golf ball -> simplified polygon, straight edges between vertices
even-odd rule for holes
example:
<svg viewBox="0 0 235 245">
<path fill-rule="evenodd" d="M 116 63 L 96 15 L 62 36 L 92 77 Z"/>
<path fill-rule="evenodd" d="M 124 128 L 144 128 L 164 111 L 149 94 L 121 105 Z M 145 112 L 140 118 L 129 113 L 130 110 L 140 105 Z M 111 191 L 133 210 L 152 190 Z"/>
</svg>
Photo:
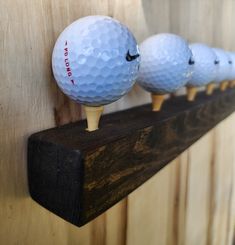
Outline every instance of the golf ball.
<svg viewBox="0 0 235 245">
<path fill-rule="evenodd" d="M 137 44 L 135 39 L 131 32 L 122 24 L 118 21 L 106 16 L 89 16 L 80 19 L 68 26 L 61 34 L 56 42 L 52 56 L 52 65 L 54 76 L 61 90 L 72 99 L 82 104 L 90 106 L 100 106 L 111 103 L 117 100 L 127 93 L 133 86 L 138 73 L 140 58 Z"/>
<path fill-rule="evenodd" d="M 227 52 L 227 54 L 228 54 L 231 65 L 230 73 L 229 76 L 229 80 L 233 81 L 234 79 L 235 81 L 235 53 L 231 52 Z"/>
<path fill-rule="evenodd" d="M 137 81 L 139 85 L 149 92 L 156 94 L 163 94 L 170 93 L 174 92 L 186 84 L 190 79 L 192 75 L 193 71 L 193 62 L 192 53 L 186 41 L 182 38 L 176 35 L 167 33 L 165 34 L 159 34 L 151 37 L 145 40 L 140 46 L 141 61 L 139 73 Z"/>
<path fill-rule="evenodd" d="M 188 83 L 187 82 L 187 86 L 198 87 L 206 85 L 211 82 L 214 81 L 218 67 L 216 54 L 215 53 L 212 49 L 206 45 L 198 43 L 194 43 L 189 46 L 193 54 L 194 62 L 194 71 L 192 77 Z"/>
<path fill-rule="evenodd" d="M 219 83 L 228 79 L 229 78 L 229 74 L 231 69 L 231 64 L 229 64 L 229 57 L 224 50 L 217 48 L 213 48 L 213 49 L 216 54 L 218 61 L 219 62 L 217 71 L 215 79 L 215 82 Z"/>
</svg>

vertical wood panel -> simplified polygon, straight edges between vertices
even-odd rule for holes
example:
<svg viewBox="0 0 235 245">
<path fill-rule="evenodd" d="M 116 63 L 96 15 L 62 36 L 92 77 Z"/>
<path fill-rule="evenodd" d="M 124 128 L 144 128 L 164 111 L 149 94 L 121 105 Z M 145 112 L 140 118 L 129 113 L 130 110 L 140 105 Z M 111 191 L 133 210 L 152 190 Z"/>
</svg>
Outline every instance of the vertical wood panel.
<svg viewBox="0 0 235 245">
<path fill-rule="evenodd" d="M 171 32 L 181 35 L 187 39 L 191 42 L 204 42 L 209 44 L 213 44 L 214 23 L 219 25 L 218 21 L 214 22 L 215 9 L 213 0 L 199 0 L 195 1 L 191 0 L 181 0 L 173 1 L 175 0 L 170 0 L 170 10 L 171 14 L 170 16 Z"/>
<path fill-rule="evenodd" d="M 188 161 L 189 167 L 188 176 L 188 180 L 186 217 L 186 221 L 185 240 L 184 244 L 188 244 L 207 245 L 207 233 L 209 222 L 210 193 L 210 176 L 210 165 L 212 161 L 213 151 L 213 133 L 209 133 L 198 142 L 192 147 L 188 151 L 189 156 Z M 203 236 L 200 234 L 204 234 Z"/>
<path fill-rule="evenodd" d="M 213 202 L 213 209 L 211 215 L 213 220 L 210 233 L 211 237 L 211 244 L 231 244 L 232 240 L 231 233 L 234 228 L 234 203 L 232 203 L 234 192 L 234 164 L 230 164 L 234 162 L 234 149 L 235 151 L 234 142 L 235 133 L 234 130 L 234 123 L 230 120 L 226 120 L 223 124 L 217 127 L 215 131 L 215 145 L 214 180 L 212 184 L 214 184 Z M 226 128 L 226 131 L 231 133 L 225 133 Z M 233 115 L 231 119 L 235 117 Z"/>
<path fill-rule="evenodd" d="M 150 180 L 129 196 L 128 201 L 128 229 L 127 244 L 129 245 L 133 244 L 137 245 L 144 244 L 167 244 L 168 237 L 173 234 L 169 234 L 171 228 L 169 222 L 171 219 L 174 200 L 173 201 L 174 193 L 175 176 L 174 174 L 175 164 L 165 168 L 166 171 L 159 172 L 158 176 L 151 178 Z"/>
</svg>

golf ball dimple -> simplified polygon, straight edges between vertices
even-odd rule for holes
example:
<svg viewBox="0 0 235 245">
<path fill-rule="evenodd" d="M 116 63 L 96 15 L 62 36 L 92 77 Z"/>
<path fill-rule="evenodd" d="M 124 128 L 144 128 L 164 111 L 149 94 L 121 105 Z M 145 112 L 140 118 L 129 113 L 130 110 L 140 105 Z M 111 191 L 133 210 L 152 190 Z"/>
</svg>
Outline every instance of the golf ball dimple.
<svg viewBox="0 0 235 245">
<path fill-rule="evenodd" d="M 170 93 L 174 92 L 185 85 L 189 81 L 191 77 L 193 72 L 192 57 L 192 53 L 188 46 L 187 42 L 182 38 L 176 35 L 167 33 L 165 34 L 159 34 L 151 37 L 145 40 L 140 46 L 141 61 L 139 73 L 137 81 L 139 85 L 149 92 L 157 94 L 163 94 Z"/>
<path fill-rule="evenodd" d="M 126 94 L 132 87 L 137 77 L 140 59 L 139 54 L 138 47 L 135 39 L 131 32 L 122 24 L 116 20 L 106 16 L 89 16 L 80 19 L 68 26 L 60 35 L 56 42 L 52 56 L 52 65 L 53 73 L 58 85 L 62 91 L 72 99 L 82 104 L 90 106 L 99 106 L 111 103 L 117 100 Z"/>
<path fill-rule="evenodd" d="M 194 62 L 194 71 L 191 79 L 190 80 L 187 84 L 189 86 L 198 87 L 206 85 L 211 82 L 214 81 L 218 67 L 216 60 L 217 58 L 215 53 L 211 48 L 206 45 L 198 43 L 194 43 L 189 46 L 193 54 Z"/>
<path fill-rule="evenodd" d="M 217 48 L 213 48 L 213 50 L 215 53 L 217 57 L 218 61 L 219 62 L 217 71 L 215 79 L 215 82 L 219 83 L 228 79 L 229 79 L 229 75 L 231 68 L 231 64 L 229 64 L 229 57 L 224 50 Z"/>
</svg>

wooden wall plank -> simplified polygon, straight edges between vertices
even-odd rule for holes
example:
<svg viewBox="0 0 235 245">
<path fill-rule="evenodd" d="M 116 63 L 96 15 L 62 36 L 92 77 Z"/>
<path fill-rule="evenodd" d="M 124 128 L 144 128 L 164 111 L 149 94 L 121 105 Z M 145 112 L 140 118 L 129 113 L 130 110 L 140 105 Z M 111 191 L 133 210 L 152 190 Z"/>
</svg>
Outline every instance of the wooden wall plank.
<svg viewBox="0 0 235 245">
<path fill-rule="evenodd" d="M 211 215 L 213 220 L 210 232 L 211 239 L 211 244 L 215 245 L 220 244 L 231 244 L 232 241 L 231 234 L 234 228 L 234 203 L 232 203 L 234 192 L 234 171 L 233 173 L 234 165 L 234 141 L 235 133 L 233 129 L 234 128 L 234 124 L 232 120 L 230 120 L 234 118 L 234 114 L 229 120 L 227 119 L 223 124 L 218 126 L 215 131 L 215 147 L 214 156 L 215 154 L 214 163 L 214 180 L 212 184 L 214 185 L 213 200 L 213 209 Z"/>
<path fill-rule="evenodd" d="M 189 162 L 187 198 L 186 215 L 187 216 L 186 223 L 185 240 L 184 244 L 190 244 L 207 245 L 207 232 L 209 220 L 209 212 L 210 190 L 210 165 L 212 160 L 213 152 L 212 144 L 213 140 L 213 132 L 211 132 L 189 149 L 189 155 L 188 162 Z M 202 237 L 201 234 L 206 234 Z"/>
<path fill-rule="evenodd" d="M 168 225 L 169 217 L 171 213 L 173 202 L 174 183 L 175 181 L 173 172 L 174 164 L 165 168 L 166 171 L 160 171 L 158 175 L 152 178 L 148 181 L 136 191 L 129 196 L 128 201 L 128 225 L 127 232 L 128 230 L 127 243 L 128 245 L 151 244 L 167 244 L 167 240 L 169 235 L 168 232 L 170 231 Z"/>
</svg>

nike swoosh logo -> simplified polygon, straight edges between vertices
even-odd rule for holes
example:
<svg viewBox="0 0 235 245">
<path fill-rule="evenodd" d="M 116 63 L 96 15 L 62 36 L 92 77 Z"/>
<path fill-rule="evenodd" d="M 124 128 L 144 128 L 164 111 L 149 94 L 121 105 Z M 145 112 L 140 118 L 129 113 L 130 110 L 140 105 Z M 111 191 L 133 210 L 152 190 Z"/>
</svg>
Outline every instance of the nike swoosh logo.
<svg viewBox="0 0 235 245">
<path fill-rule="evenodd" d="M 195 61 L 191 58 L 190 57 L 189 64 L 190 65 L 194 65 L 195 63 Z"/>
<path fill-rule="evenodd" d="M 132 55 L 130 54 L 129 49 L 126 56 L 126 60 L 129 62 L 130 62 L 136 59 L 140 56 L 140 54 Z"/>
</svg>

